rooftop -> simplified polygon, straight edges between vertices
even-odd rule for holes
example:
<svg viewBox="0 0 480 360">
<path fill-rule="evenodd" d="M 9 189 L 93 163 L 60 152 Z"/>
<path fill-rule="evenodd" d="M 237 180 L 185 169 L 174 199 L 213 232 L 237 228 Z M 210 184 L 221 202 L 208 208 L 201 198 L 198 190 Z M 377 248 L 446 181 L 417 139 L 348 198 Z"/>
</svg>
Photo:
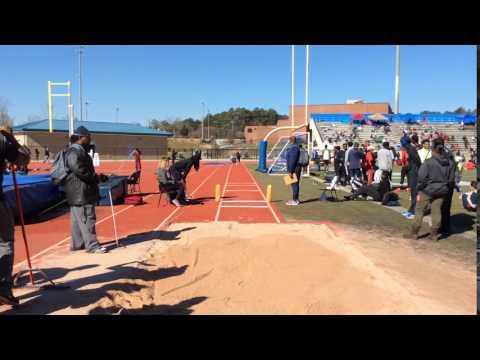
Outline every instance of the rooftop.
<svg viewBox="0 0 480 360">
<path fill-rule="evenodd" d="M 81 122 L 77 121 L 75 123 L 75 128 L 81 125 L 87 128 L 91 133 L 98 134 L 112 134 L 135 135 L 139 135 L 160 136 L 164 137 L 169 136 L 173 136 L 172 132 L 160 131 L 148 128 L 138 124 L 105 122 L 85 121 Z M 49 131 L 49 124 L 48 120 L 40 120 L 15 126 L 13 131 Z M 69 129 L 69 124 L 68 120 L 53 120 L 53 132 L 64 132 L 68 133 Z"/>
</svg>

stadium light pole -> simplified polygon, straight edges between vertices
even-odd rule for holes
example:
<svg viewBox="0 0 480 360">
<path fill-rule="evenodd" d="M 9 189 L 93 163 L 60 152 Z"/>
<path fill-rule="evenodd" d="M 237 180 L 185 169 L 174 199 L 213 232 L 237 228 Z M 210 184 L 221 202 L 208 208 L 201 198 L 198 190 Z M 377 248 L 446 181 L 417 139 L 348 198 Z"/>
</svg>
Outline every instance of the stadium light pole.
<svg viewBox="0 0 480 360">
<path fill-rule="evenodd" d="M 83 92 L 82 85 L 83 87 L 82 80 L 83 75 L 82 73 L 83 69 L 82 68 L 82 62 L 83 50 L 84 46 L 80 45 L 79 48 L 79 54 L 78 52 L 79 58 L 79 95 L 80 115 L 80 121 L 83 121 L 83 95 L 82 90 Z"/>
<path fill-rule="evenodd" d="M 400 71 L 400 45 L 396 45 L 396 65 L 395 84 L 395 113 L 399 114 L 399 91 Z"/>
<path fill-rule="evenodd" d="M 88 121 L 88 105 L 90 104 L 87 100 L 85 103 L 85 121 Z"/>
<path fill-rule="evenodd" d="M 309 80 L 309 68 L 310 46 L 306 44 L 306 63 L 305 94 L 305 123 L 307 135 L 307 151 L 310 156 L 311 152 L 309 134 L 308 110 L 308 102 Z M 310 166 L 307 166 L 307 176 L 311 175 L 310 174 Z"/>
<path fill-rule="evenodd" d="M 210 116 L 209 109 L 207 109 L 207 135 L 209 140 L 210 138 L 210 131 L 209 120 Z"/>
<path fill-rule="evenodd" d="M 201 139 L 203 143 L 204 137 L 204 128 L 205 112 L 205 104 L 204 102 L 200 103 L 202 104 L 202 116 L 201 133 Z"/>
<path fill-rule="evenodd" d="M 115 120 L 118 124 L 119 113 L 119 109 L 120 108 L 116 107 L 116 120 Z"/>
<path fill-rule="evenodd" d="M 292 118 L 291 121 L 291 125 L 293 128 L 294 124 L 294 74 L 295 60 L 294 45 L 292 45 L 291 48 L 291 80 L 292 84 L 291 93 L 291 101 L 292 107 L 291 114 Z"/>
</svg>

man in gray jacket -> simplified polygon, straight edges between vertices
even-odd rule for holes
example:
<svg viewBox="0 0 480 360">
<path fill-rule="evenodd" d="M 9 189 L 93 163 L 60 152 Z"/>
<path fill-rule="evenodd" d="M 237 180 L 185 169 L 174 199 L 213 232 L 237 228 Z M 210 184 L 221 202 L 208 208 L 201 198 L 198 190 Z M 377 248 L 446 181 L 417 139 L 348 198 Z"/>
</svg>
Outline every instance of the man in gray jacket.
<svg viewBox="0 0 480 360">
<path fill-rule="evenodd" d="M 65 194 L 71 211 L 71 228 L 72 238 L 70 250 L 74 251 L 77 250 L 85 249 L 90 253 L 106 253 L 107 249 L 99 244 L 96 235 L 96 219 L 95 206 L 100 198 L 98 184 L 103 175 L 97 176 L 95 172 L 92 160 L 88 153 L 91 137 L 89 131 L 81 125 L 70 138 L 71 145 L 66 154 L 66 166 L 69 170 L 69 174 L 66 179 L 64 185 Z"/>
<path fill-rule="evenodd" d="M 418 239 L 418 233 L 421 228 L 425 211 L 429 205 L 431 212 L 432 222 L 430 236 L 432 240 L 438 241 L 439 237 L 439 230 L 441 223 L 441 211 L 442 205 L 449 190 L 450 184 L 454 182 L 455 170 L 455 164 L 444 156 L 444 144 L 442 139 L 437 139 L 433 141 L 432 157 L 426 160 L 420 167 L 418 175 L 418 184 L 417 188 L 420 198 L 417 204 L 417 209 L 413 223 L 410 232 L 405 234 L 404 237 L 414 239 Z"/>
</svg>

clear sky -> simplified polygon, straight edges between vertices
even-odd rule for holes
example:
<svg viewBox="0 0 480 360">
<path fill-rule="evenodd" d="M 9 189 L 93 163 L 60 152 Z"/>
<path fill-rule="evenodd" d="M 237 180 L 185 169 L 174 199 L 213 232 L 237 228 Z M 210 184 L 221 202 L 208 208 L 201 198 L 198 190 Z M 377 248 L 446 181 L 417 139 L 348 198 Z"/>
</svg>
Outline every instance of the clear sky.
<svg viewBox="0 0 480 360">
<path fill-rule="evenodd" d="M 211 112 L 219 112 L 234 107 L 257 107 L 272 108 L 287 115 L 291 97 L 291 46 L 107 46 L 86 46 L 84 52 L 84 102 L 88 100 L 88 120 L 115 121 L 115 108 L 119 106 L 119 121 L 144 123 L 149 119 L 185 117 L 201 118 L 203 101 Z M 459 107 L 476 108 L 476 46 L 408 46 L 401 46 L 400 112 L 419 112 L 423 110 L 447 111 Z M 361 98 L 369 102 L 389 102 L 393 108 L 394 94 L 395 46 L 335 46 L 313 45 L 311 49 L 309 103 L 345 103 L 347 99 Z M 47 80 L 62 82 L 70 79 L 73 83 L 73 102 L 78 116 L 78 58 L 75 46 L 39 46 L 0 46 L 0 97 L 8 101 L 10 114 L 18 125 L 33 116 L 47 118 Z M 296 104 L 303 104 L 305 99 L 305 46 L 296 45 L 296 61 Z M 66 99 L 55 98 L 55 118 L 63 118 L 66 114 Z"/>
</svg>

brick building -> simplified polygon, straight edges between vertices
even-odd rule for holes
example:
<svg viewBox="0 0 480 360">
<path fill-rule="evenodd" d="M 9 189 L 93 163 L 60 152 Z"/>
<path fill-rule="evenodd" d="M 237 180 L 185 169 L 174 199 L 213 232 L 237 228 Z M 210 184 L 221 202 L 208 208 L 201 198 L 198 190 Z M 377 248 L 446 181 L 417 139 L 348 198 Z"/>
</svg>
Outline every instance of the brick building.
<svg viewBox="0 0 480 360">
<path fill-rule="evenodd" d="M 112 159 L 126 159 L 133 148 L 138 147 L 142 152 L 142 158 L 147 159 L 158 159 L 159 157 L 167 154 L 168 142 L 168 137 L 174 135 L 168 132 L 159 131 L 141 126 L 136 124 L 120 123 L 86 121 L 81 123 L 77 121 L 75 126 L 84 125 L 92 134 L 92 142 L 95 144 L 96 150 L 100 155 L 101 159 L 107 160 Z M 15 136 L 22 145 L 26 145 L 32 152 L 33 158 L 37 148 L 40 152 L 41 159 L 47 146 L 53 155 L 65 147 L 68 142 L 69 137 L 68 120 L 53 120 L 53 133 L 49 133 L 48 120 L 42 120 L 19 125 L 14 127 Z"/>
<path fill-rule="evenodd" d="M 308 105 L 308 122 L 311 114 L 339 114 L 374 113 L 391 114 L 392 110 L 389 103 L 366 103 L 344 104 L 334 104 L 312 105 Z M 249 126 L 245 127 L 244 132 L 246 142 L 250 144 L 259 142 L 272 130 L 278 127 L 291 126 L 292 110 L 292 106 L 289 106 L 289 118 L 277 120 L 277 126 Z M 305 123 L 305 105 L 296 105 L 293 107 L 294 111 L 294 125 L 301 125 Z M 276 143 L 280 137 L 290 135 L 292 131 L 287 129 L 288 130 L 280 130 L 272 135 L 269 139 L 269 143 Z M 298 129 L 298 131 L 305 131 L 305 127 Z"/>
</svg>

